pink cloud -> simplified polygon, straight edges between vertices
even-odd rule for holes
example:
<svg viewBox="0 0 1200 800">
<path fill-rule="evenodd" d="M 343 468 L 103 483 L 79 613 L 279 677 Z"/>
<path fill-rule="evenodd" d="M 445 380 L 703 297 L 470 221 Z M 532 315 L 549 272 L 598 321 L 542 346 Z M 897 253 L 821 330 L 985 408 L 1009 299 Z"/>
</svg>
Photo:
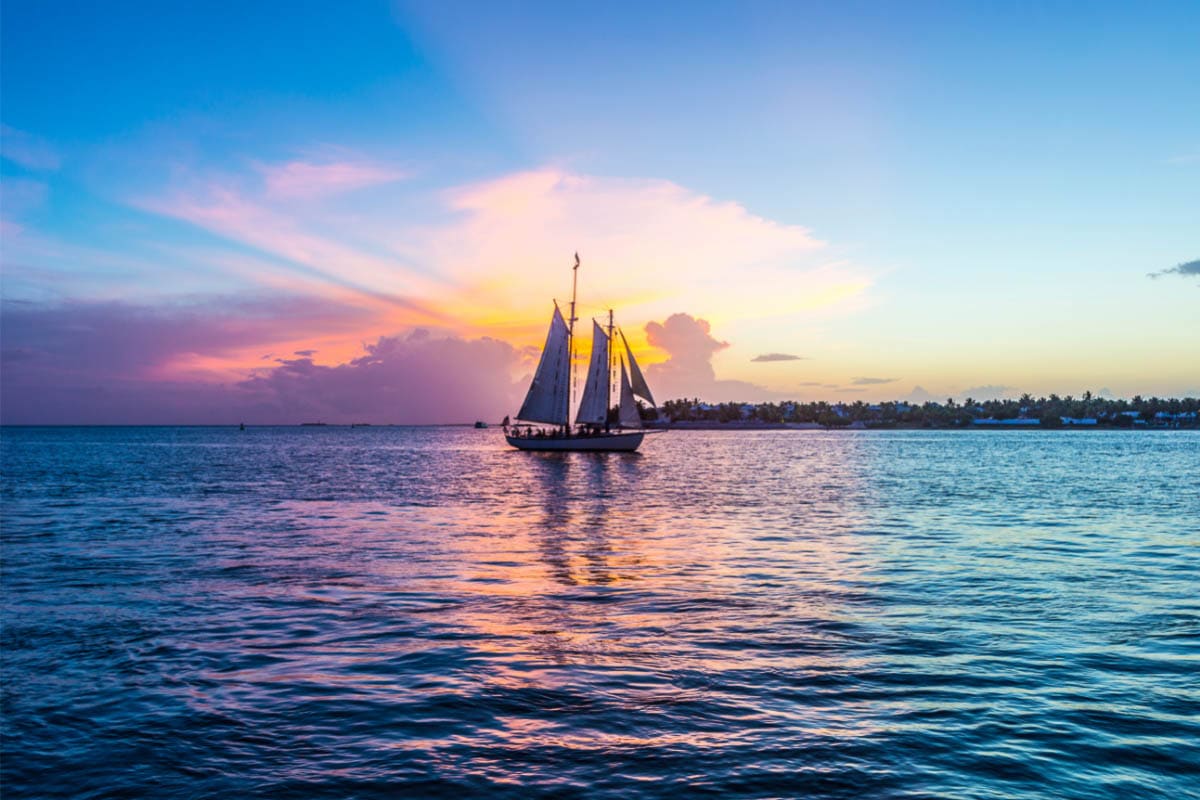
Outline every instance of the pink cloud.
<svg viewBox="0 0 1200 800">
<path fill-rule="evenodd" d="M 378 319 L 373 309 L 301 296 L 253 299 L 218 298 L 207 302 L 150 307 L 118 302 L 72 302 L 48 305 L 6 302 L 0 320 L 5 357 L 18 353 L 36 370 L 25 370 L 24 377 L 50 382 L 57 376 L 93 379 L 155 379 L 180 359 L 193 357 L 222 358 L 250 348 L 258 352 L 276 345 L 308 339 L 314 333 L 354 332 Z M 5 369 L 5 383 L 21 377 Z"/>
<path fill-rule="evenodd" d="M 345 162 L 315 163 L 303 161 L 293 161 L 282 165 L 266 165 L 260 167 L 268 195 L 281 199 L 307 199 L 327 196 L 400 180 L 408 176 L 405 172 L 391 167 L 365 162 Z"/>
<path fill-rule="evenodd" d="M 482 285 L 487 290 L 486 307 L 520 309 L 525 298 L 570 289 L 564 265 L 577 250 L 585 261 L 580 290 L 593 303 L 619 305 L 628 321 L 666 315 L 679 306 L 720 309 L 721 319 L 783 315 L 819 306 L 836 305 L 865 290 L 871 284 L 861 271 L 831 258 L 827 245 L 802 226 L 785 224 L 758 215 L 738 203 L 720 201 L 665 180 L 587 176 L 550 168 L 517 173 L 447 191 L 446 203 L 457 215 L 449 223 L 422 231 L 415 246 L 427 261 L 454 276 L 460 286 Z"/>
<path fill-rule="evenodd" d="M 0 411 L 4 424 L 75 424 L 294 423 L 316 419 L 331 422 L 426 423 L 497 419 L 513 410 L 525 385 L 512 376 L 529 368 L 527 353 L 489 337 L 470 339 L 421 331 L 379 338 L 363 347 L 359 356 L 334 365 L 317 365 L 310 349 L 293 359 L 280 359 L 277 366 L 252 368 L 233 381 L 173 378 L 164 366 L 198 355 L 216 356 L 251 348 L 257 354 L 313 329 L 350 328 L 363 324 L 363 310 L 296 298 L 265 303 L 218 299 L 202 306 L 156 309 L 112 303 L 48 306 L 7 303 L 0 318 L 4 382 L 0 382 Z"/>
<path fill-rule="evenodd" d="M 323 420 L 329 422 L 397 422 L 418 424 L 496 420 L 515 409 L 525 386 L 513 380 L 513 371 L 525 361 L 523 354 L 508 343 L 487 337 L 476 339 L 434 335 L 419 329 L 406 335 L 383 337 L 365 347 L 365 355 L 336 366 L 319 366 L 306 357 L 285 361 L 236 387 L 250 397 L 258 416 L 281 421 Z"/>
<path fill-rule="evenodd" d="M 733 202 L 721 201 L 665 180 L 588 176 L 551 168 L 519 172 L 423 196 L 409 184 L 383 185 L 368 205 L 334 193 L 341 188 L 382 180 L 396 174 L 365 159 L 342 157 L 329 162 L 302 161 L 266 168 L 266 181 L 226 176 L 185 182 L 141 207 L 184 221 L 275 258 L 316 291 L 334 287 L 405 304 L 426 317 L 407 321 L 482 333 L 504 332 L 533 342 L 552 298 L 562 299 L 570 289 L 569 260 L 577 250 L 585 260 L 578 287 L 585 314 L 602 313 L 611 306 L 630 331 L 648 319 L 662 319 L 680 307 L 713 309 L 708 317 L 718 324 L 850 307 L 872 282 L 862 271 L 830 255 L 828 246 L 803 227 L 771 220 Z M 419 208 L 424 220 L 416 223 L 398 210 Z"/>
<path fill-rule="evenodd" d="M 150 211 L 185 221 L 236 242 L 288 261 L 303 276 L 415 311 L 428 320 L 438 320 L 441 315 L 428 304 L 414 298 L 415 293 L 434 294 L 431 289 L 437 282 L 416 274 L 398 259 L 381 256 L 340 240 L 337 231 L 326 231 L 328 224 L 319 211 L 304 214 L 292 209 L 273 207 L 270 199 L 257 199 L 229 185 L 213 183 L 203 187 L 192 187 L 163 198 L 142 201 L 138 204 Z"/>
</svg>

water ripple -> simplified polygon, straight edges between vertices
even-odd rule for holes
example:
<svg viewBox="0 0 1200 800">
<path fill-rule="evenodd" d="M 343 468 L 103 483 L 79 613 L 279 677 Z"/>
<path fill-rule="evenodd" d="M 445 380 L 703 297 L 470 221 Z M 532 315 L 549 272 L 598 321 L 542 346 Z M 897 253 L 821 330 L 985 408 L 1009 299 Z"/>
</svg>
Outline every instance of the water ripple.
<svg viewBox="0 0 1200 800">
<path fill-rule="evenodd" d="M 1175 798 L 1200 796 L 1200 491 L 1200 447 L 1195 434 L 1008 432 L 691 432 L 658 436 L 634 455 L 538 455 L 507 451 L 494 431 L 451 429 L 78 429 L 4 429 L 2 436 L 3 788 L 6 797 L 452 797 Z"/>
</svg>

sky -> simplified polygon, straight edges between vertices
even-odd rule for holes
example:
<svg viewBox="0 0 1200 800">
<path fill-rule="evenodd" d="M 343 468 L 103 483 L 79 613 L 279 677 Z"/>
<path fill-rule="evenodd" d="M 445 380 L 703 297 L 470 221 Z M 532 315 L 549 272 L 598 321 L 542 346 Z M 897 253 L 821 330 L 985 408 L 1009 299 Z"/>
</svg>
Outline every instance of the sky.
<svg viewBox="0 0 1200 800">
<path fill-rule="evenodd" d="M 5 423 L 455 422 L 499 418 L 519 406 L 556 300 L 568 302 L 577 251 L 583 361 L 589 320 L 613 308 L 659 399 L 864 401 L 1093 393 L 1120 397 L 1200 395 L 1200 5 L 1193 3 L 397 3 L 68 3 L 4 0 L 0 16 L 0 416 Z"/>
</svg>

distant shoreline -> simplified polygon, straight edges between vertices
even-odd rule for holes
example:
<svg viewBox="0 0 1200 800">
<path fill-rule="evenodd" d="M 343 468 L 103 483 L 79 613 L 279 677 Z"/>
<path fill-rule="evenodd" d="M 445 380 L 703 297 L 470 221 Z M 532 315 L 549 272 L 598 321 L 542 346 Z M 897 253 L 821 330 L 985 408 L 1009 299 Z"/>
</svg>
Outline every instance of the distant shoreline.
<svg viewBox="0 0 1200 800">
<path fill-rule="evenodd" d="M 1122 431 L 1151 431 L 1200 430 L 1198 426 L 1144 426 L 1128 427 L 1105 425 L 1067 425 L 1055 427 L 1036 425 L 974 425 L 958 426 L 946 425 L 894 424 L 855 426 L 851 425 L 828 426 L 817 423 L 731 423 L 689 421 L 666 424 L 647 424 L 646 428 L 676 431 L 709 431 L 718 430 L 743 432 L 764 431 L 820 431 L 853 432 L 898 430 L 911 431 Z"/>
</svg>

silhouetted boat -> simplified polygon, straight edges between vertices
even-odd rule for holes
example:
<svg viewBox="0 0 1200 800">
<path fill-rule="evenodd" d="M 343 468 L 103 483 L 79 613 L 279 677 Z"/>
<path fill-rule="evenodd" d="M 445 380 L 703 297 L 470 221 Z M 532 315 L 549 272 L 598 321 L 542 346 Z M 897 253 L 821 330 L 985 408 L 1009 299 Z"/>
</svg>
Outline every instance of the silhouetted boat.
<svg viewBox="0 0 1200 800">
<path fill-rule="evenodd" d="M 593 320 L 593 339 L 587 378 L 575 417 L 575 429 L 571 425 L 572 387 L 571 372 L 574 338 L 577 274 L 580 263 L 577 253 L 573 270 L 573 288 L 569 321 L 564 319 L 556 302 L 547 337 L 536 372 L 524 402 L 516 417 L 519 423 L 505 430 L 507 443 L 518 449 L 544 451 L 635 451 L 645 436 L 636 399 L 640 397 L 653 406 L 653 398 L 623 334 L 615 326 L 611 309 L 606 329 Z M 614 370 L 620 365 L 619 398 L 616 431 L 608 420 Z M 614 335 L 620 335 L 624 354 L 616 352 Z"/>
<path fill-rule="evenodd" d="M 474 423 L 474 427 L 477 429 L 486 429 L 489 427 L 488 423 L 481 420 L 479 420 Z"/>
</svg>

